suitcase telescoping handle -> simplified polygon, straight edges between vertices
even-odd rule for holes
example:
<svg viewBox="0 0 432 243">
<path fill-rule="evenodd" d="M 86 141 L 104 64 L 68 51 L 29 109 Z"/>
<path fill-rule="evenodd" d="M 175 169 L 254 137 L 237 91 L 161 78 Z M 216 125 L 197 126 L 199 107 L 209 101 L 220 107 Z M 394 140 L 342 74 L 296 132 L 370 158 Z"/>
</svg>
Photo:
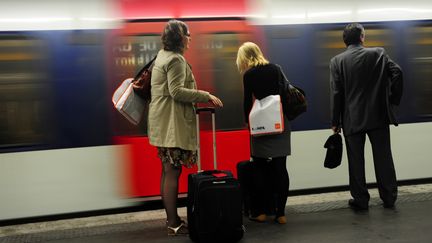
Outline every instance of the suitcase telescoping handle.
<svg viewBox="0 0 432 243">
<path fill-rule="evenodd" d="M 199 114 L 202 112 L 211 112 L 212 116 L 212 125 L 213 145 L 213 156 L 214 170 L 217 170 L 216 149 L 216 139 L 215 118 L 215 108 L 211 107 L 204 107 L 202 108 L 196 108 L 196 115 L 197 143 L 197 158 L 198 172 L 202 172 L 201 166 L 200 145 L 200 137 L 199 118 Z"/>
</svg>

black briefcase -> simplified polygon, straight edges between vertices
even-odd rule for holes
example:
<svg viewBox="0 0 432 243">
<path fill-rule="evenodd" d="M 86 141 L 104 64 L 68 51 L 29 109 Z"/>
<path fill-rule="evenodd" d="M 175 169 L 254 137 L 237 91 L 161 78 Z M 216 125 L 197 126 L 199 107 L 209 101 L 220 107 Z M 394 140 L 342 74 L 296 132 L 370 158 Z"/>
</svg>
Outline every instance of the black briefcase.
<svg viewBox="0 0 432 243">
<path fill-rule="evenodd" d="M 342 140 L 341 134 L 337 133 L 330 136 L 329 137 L 325 143 L 323 147 L 327 149 L 326 156 L 324 162 L 324 167 L 327 168 L 332 169 L 338 167 L 341 163 L 342 155 L 343 151 Z"/>
</svg>

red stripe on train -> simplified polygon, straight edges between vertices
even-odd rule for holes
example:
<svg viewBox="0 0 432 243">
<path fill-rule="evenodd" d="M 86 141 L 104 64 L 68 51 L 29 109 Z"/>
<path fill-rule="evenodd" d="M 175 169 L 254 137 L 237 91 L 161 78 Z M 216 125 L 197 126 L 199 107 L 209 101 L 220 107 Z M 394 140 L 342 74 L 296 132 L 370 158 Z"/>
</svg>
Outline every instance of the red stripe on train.
<svg viewBox="0 0 432 243">
<path fill-rule="evenodd" d="M 160 195 L 160 185 L 161 163 L 158 157 L 156 148 L 150 145 L 147 137 L 133 137 L 119 136 L 114 138 L 115 144 L 120 144 L 127 145 L 127 152 L 120 163 L 120 167 L 124 171 L 127 197 L 148 197 Z M 230 170 L 236 175 L 236 165 L 239 161 L 248 160 L 250 156 L 249 137 L 247 129 L 238 131 L 219 131 L 216 135 L 217 153 L 218 169 L 223 170 Z M 207 170 L 213 169 L 212 135 L 211 131 L 202 131 L 200 135 L 201 143 L 201 153 L 202 169 Z M 187 178 L 188 174 L 197 172 L 197 167 L 190 169 L 184 169 L 180 179 L 179 192 L 187 192 Z"/>
</svg>

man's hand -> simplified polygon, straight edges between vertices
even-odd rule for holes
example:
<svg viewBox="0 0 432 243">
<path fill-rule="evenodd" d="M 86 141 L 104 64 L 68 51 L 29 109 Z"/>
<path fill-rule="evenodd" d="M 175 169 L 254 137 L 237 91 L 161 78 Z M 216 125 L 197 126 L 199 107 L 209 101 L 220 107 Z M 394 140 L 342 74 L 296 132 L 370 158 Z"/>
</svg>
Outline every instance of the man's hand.
<svg viewBox="0 0 432 243">
<path fill-rule="evenodd" d="M 341 128 L 336 126 L 332 126 L 332 128 L 331 128 L 335 134 L 338 133 L 342 132 L 341 131 Z"/>
</svg>

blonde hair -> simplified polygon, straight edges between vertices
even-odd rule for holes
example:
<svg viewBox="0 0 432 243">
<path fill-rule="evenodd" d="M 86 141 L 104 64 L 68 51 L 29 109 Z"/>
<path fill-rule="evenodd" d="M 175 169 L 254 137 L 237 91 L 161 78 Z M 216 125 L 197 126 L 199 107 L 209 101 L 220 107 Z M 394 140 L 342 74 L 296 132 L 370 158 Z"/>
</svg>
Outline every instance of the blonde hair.
<svg viewBox="0 0 432 243">
<path fill-rule="evenodd" d="M 239 48 L 237 55 L 236 63 L 239 71 L 241 73 L 243 73 L 250 68 L 255 66 L 268 64 L 269 62 L 264 56 L 260 49 L 258 45 L 252 42 L 244 42 Z"/>
</svg>

